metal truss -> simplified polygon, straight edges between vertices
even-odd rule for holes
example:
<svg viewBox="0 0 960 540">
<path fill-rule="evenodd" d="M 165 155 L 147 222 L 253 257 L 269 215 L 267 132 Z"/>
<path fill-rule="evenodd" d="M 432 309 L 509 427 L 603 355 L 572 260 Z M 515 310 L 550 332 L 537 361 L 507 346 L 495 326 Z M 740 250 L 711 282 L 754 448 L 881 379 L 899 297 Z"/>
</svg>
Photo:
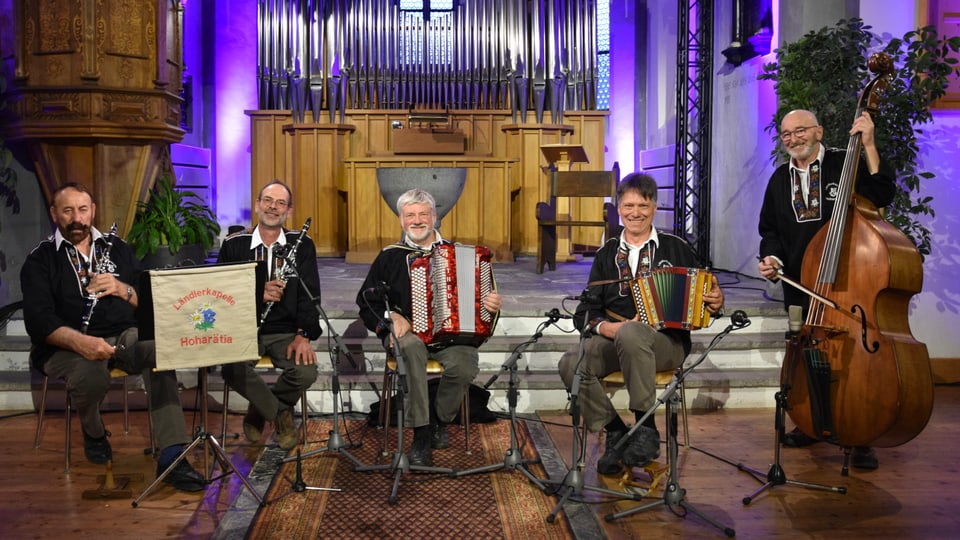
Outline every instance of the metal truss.
<svg viewBox="0 0 960 540">
<path fill-rule="evenodd" d="M 678 41 L 677 64 L 675 187 L 674 194 L 674 233 L 688 240 L 703 264 L 710 266 L 710 232 L 712 79 L 714 0 L 678 0 Z"/>
</svg>

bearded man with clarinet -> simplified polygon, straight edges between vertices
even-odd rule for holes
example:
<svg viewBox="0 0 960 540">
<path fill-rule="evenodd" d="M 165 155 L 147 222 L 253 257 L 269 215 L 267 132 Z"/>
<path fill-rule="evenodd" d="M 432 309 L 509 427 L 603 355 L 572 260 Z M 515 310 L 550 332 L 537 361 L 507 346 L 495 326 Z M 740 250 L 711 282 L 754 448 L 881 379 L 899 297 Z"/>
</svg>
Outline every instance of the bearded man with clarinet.
<svg viewBox="0 0 960 540">
<path fill-rule="evenodd" d="M 279 448 L 290 451 L 297 443 L 298 435 L 293 423 L 292 407 L 298 400 L 302 390 L 311 386 L 317 377 L 316 355 L 311 344 L 322 332 L 317 314 L 308 295 L 301 291 L 297 276 L 319 301 L 320 291 L 315 245 L 306 233 L 309 226 L 309 218 L 300 231 L 287 231 L 282 228 L 292 208 L 292 192 L 282 181 L 276 180 L 261 188 L 254 207 L 259 220 L 257 226 L 234 234 L 225 239 L 219 253 L 218 263 L 261 261 L 266 262 L 268 279 L 264 288 L 263 299 L 265 307 L 261 314 L 258 342 L 260 355 L 267 355 L 281 372 L 273 386 L 268 385 L 254 369 L 257 362 L 224 364 L 222 374 L 227 384 L 249 401 L 243 424 L 244 435 L 250 442 L 258 442 L 262 437 L 266 421 L 273 422 Z M 291 263 L 295 264 L 296 272 L 286 266 Z"/>
<path fill-rule="evenodd" d="M 51 194 L 50 216 L 56 227 L 54 234 L 40 243 L 28 256 L 21 270 L 24 319 L 32 343 L 31 364 L 47 376 L 63 379 L 82 426 L 85 456 L 91 463 L 104 464 L 112 459 L 112 449 L 98 408 L 109 388 L 111 368 L 116 367 L 132 374 L 142 374 L 148 396 L 153 430 L 159 449 L 157 475 L 169 468 L 189 440 L 180 401 L 175 371 L 155 371 L 155 342 L 140 340 L 135 315 L 139 298 L 134 284 L 138 282 L 140 267 L 131 248 L 119 238 L 103 234 L 94 227 L 96 205 L 88 188 L 80 183 L 66 183 Z M 206 485 L 203 478 L 184 458 L 164 478 L 164 482 L 182 491 L 202 491 Z"/>
</svg>

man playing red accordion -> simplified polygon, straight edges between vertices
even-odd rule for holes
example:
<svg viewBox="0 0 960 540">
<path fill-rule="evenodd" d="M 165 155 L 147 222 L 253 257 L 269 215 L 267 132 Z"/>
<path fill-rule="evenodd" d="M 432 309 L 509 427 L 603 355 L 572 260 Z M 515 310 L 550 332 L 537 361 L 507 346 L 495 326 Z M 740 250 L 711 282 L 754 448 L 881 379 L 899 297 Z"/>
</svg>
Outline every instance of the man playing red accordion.
<svg viewBox="0 0 960 540">
<path fill-rule="evenodd" d="M 615 475 L 621 471 L 621 462 L 628 466 L 642 466 L 660 456 L 659 432 L 651 414 L 625 445 L 614 447 L 629 430 L 603 389 L 600 379 L 615 371 L 622 371 L 629 396 L 629 406 L 638 420 L 655 403 L 655 372 L 673 369 L 681 365 L 691 349 L 690 331 L 674 328 L 658 330 L 640 321 L 630 287 L 630 280 L 653 269 L 672 266 L 700 267 L 697 256 L 685 240 L 656 230 L 653 223 L 657 207 L 657 185 L 649 175 L 634 173 L 623 178 L 617 189 L 617 209 L 624 228 L 620 236 L 609 239 L 597 252 L 590 271 L 589 283 L 608 282 L 600 285 L 589 286 L 581 297 L 574 318 L 575 325 L 582 331 L 587 328 L 590 336 L 585 338 L 583 359 L 579 358 L 579 346 L 564 354 L 559 363 L 560 374 L 568 389 L 572 388 L 576 372 L 580 371 L 579 402 L 586 427 L 595 433 L 604 427 L 607 431 L 605 452 L 598 462 L 597 469 L 600 474 Z M 714 276 L 709 291 L 703 295 L 703 304 L 711 314 L 719 313 L 725 300 Z"/>
<path fill-rule="evenodd" d="M 397 208 L 403 233 L 402 241 L 382 249 L 372 264 L 356 300 L 359 307 L 359 313 L 367 328 L 375 332 L 389 351 L 395 345 L 384 317 L 389 299 L 389 315 L 406 369 L 409 391 L 404 424 L 414 429 L 414 438 L 408 458 L 411 465 L 432 466 L 432 450 L 450 446 L 446 427 L 454 418 L 467 388 L 479 371 L 477 346 L 457 344 L 428 347 L 412 330 L 414 296 L 426 293 L 412 288 L 410 270 L 413 261 L 428 254 L 438 245 L 449 244 L 436 229 L 437 216 L 435 200 L 429 193 L 420 189 L 412 189 L 398 197 Z M 429 357 L 439 361 L 444 369 L 433 407 L 429 405 L 426 366 Z M 502 299 L 495 290 L 482 298 L 482 307 L 491 313 L 499 313 Z"/>
</svg>

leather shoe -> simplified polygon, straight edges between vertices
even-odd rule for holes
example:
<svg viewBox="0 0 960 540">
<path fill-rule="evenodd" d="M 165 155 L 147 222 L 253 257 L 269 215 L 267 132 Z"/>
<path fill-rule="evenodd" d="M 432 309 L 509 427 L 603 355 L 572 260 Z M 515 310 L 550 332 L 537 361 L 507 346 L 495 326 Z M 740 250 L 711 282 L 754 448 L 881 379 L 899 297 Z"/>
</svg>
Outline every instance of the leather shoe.
<svg viewBox="0 0 960 540">
<path fill-rule="evenodd" d="M 274 424 L 276 432 L 278 446 L 283 450 L 289 451 L 296 446 L 299 441 L 298 433 L 293 423 L 292 410 L 286 406 L 282 406 L 276 417 Z"/>
<path fill-rule="evenodd" d="M 105 464 L 112 459 L 112 448 L 107 438 L 107 431 L 101 438 L 95 438 L 89 437 L 84 431 L 83 435 L 85 458 L 91 462 L 100 465 Z"/>
<path fill-rule="evenodd" d="M 622 460 L 625 465 L 632 467 L 641 467 L 646 465 L 660 456 L 660 443 L 659 434 L 657 430 L 642 425 L 628 440 L 622 454 Z"/>
<path fill-rule="evenodd" d="M 619 441 L 626 433 L 626 431 L 606 431 L 605 451 L 602 457 L 598 460 L 597 467 L 597 472 L 602 475 L 609 476 L 619 475 L 623 469 L 620 463 L 624 447 L 616 448 L 616 445 Z"/>
<path fill-rule="evenodd" d="M 431 426 L 431 443 L 430 445 L 432 449 L 444 449 L 449 448 L 450 444 L 449 437 L 446 424 L 438 423 Z"/>
<path fill-rule="evenodd" d="M 246 439 L 251 442 L 257 442 L 261 439 L 263 430 L 265 425 L 265 419 L 256 408 L 252 404 L 248 404 L 248 408 L 243 420 L 243 429 Z"/>
<path fill-rule="evenodd" d="M 792 431 L 785 433 L 781 442 L 783 446 L 787 447 L 796 448 L 808 446 L 816 443 L 820 441 L 809 436 L 798 428 L 795 427 Z"/>
<path fill-rule="evenodd" d="M 204 479 L 184 458 L 164 477 L 163 482 L 174 487 L 177 490 L 188 492 L 198 492 L 204 490 L 206 484 Z M 160 476 L 169 465 L 169 463 L 164 465 L 158 465 L 157 470 L 157 476 Z"/>
<path fill-rule="evenodd" d="M 415 440 L 408 455 L 408 460 L 410 465 L 428 467 L 432 466 L 432 451 L 430 443 L 425 444 Z"/>
<path fill-rule="evenodd" d="M 871 447 L 859 446 L 853 448 L 851 463 L 854 468 L 866 470 L 876 470 L 879 466 L 879 461 L 875 449 Z"/>
</svg>

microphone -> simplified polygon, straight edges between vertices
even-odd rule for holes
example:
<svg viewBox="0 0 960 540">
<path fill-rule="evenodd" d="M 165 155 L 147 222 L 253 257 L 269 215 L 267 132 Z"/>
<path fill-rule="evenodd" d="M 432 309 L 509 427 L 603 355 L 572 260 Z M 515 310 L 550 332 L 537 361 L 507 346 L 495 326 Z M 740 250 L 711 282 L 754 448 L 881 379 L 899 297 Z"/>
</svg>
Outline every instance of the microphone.
<svg viewBox="0 0 960 540">
<path fill-rule="evenodd" d="M 381 298 L 391 290 L 390 286 L 388 284 L 381 280 L 373 287 L 368 288 L 363 291 L 363 296 L 367 296 L 369 294 L 373 294 Z"/>
<path fill-rule="evenodd" d="M 592 291 L 588 288 L 585 288 L 579 295 L 571 296 L 566 296 L 565 300 L 581 301 L 593 303 L 599 303 L 599 295 Z"/>
<path fill-rule="evenodd" d="M 742 328 L 750 325 L 751 323 L 746 313 L 742 310 L 736 310 L 730 315 L 731 322 L 734 326 L 738 328 Z"/>
<path fill-rule="evenodd" d="M 803 326 L 802 315 L 802 306 L 796 305 L 788 305 L 789 331 L 789 336 L 795 336 L 799 334 Z"/>
<path fill-rule="evenodd" d="M 572 316 L 562 313 L 556 308 L 544 313 L 544 316 L 554 320 L 567 319 L 572 319 Z"/>
</svg>

